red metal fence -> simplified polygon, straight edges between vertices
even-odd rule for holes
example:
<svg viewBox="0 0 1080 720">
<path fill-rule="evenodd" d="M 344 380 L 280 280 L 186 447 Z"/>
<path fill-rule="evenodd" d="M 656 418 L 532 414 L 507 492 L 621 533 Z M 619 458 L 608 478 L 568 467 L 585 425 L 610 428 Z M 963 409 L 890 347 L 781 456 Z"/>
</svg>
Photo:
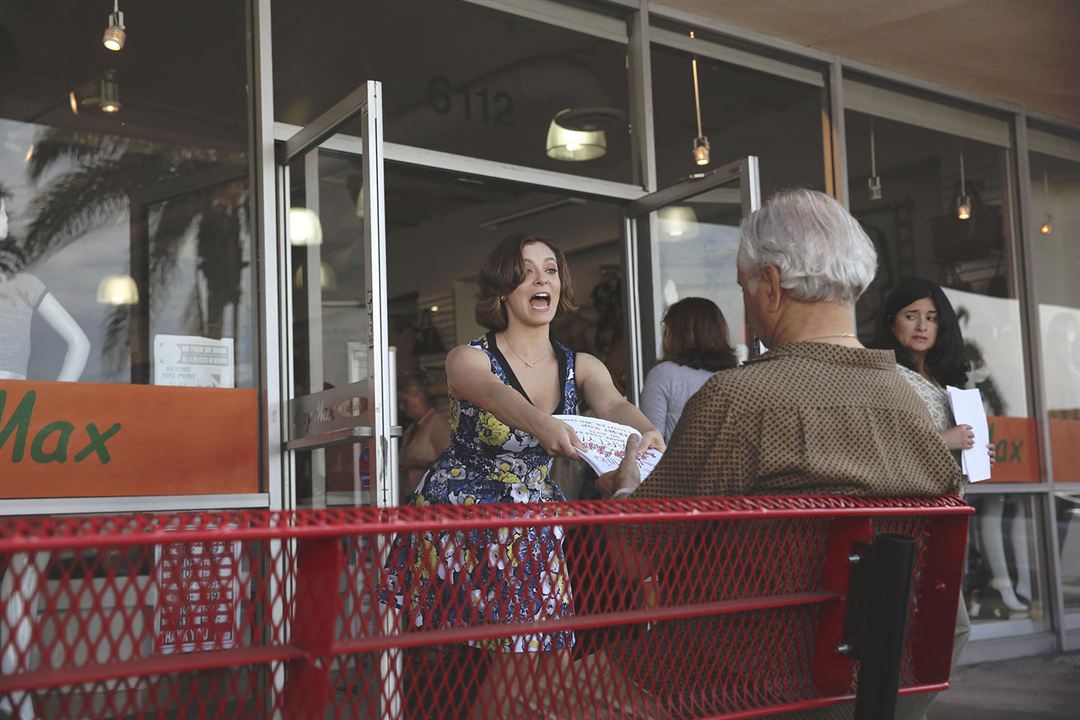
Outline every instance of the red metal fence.
<svg viewBox="0 0 1080 720">
<path fill-rule="evenodd" d="M 292 513 L 232 512 L 4 520 L 0 526 L 0 645 L 3 649 L 0 712 L 19 718 L 102 718 L 155 716 L 185 718 L 645 718 L 756 717 L 835 704 L 853 698 L 856 663 L 841 652 L 852 546 L 882 532 L 902 532 L 919 540 L 901 676 L 902 693 L 945 689 L 969 509 L 959 498 L 874 500 L 833 497 L 756 497 L 666 501 L 311 511 Z"/>
</svg>

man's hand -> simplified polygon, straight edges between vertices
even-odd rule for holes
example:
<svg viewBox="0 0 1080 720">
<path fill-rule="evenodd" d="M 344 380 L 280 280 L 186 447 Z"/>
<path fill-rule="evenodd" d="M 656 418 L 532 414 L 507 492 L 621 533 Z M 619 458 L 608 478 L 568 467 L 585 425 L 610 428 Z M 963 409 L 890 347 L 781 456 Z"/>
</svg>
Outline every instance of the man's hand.
<svg viewBox="0 0 1080 720">
<path fill-rule="evenodd" d="M 627 440 L 624 457 L 617 470 L 599 476 L 597 480 L 597 486 L 606 497 L 610 497 L 616 492 L 625 488 L 634 491 L 641 484 L 640 473 L 637 464 L 637 458 L 642 441 L 640 436 L 632 434 Z"/>
<path fill-rule="evenodd" d="M 644 432 L 641 438 L 641 442 L 638 449 L 638 454 L 643 454 L 650 449 L 655 449 L 662 453 L 666 450 L 666 444 L 662 435 L 657 429 L 652 429 Z"/>
</svg>

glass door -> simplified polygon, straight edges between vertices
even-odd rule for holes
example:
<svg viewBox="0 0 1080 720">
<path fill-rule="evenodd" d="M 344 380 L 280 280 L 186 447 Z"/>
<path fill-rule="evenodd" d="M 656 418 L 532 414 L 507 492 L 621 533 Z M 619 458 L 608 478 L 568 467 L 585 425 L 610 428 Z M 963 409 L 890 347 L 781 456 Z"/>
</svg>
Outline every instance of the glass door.
<svg viewBox="0 0 1080 720">
<path fill-rule="evenodd" d="M 391 358 L 386 335 L 386 258 L 380 82 L 367 82 L 277 147 L 279 214 L 282 229 L 285 364 L 289 392 L 286 450 L 291 453 L 292 478 L 286 489 L 286 507 L 385 506 L 396 505 L 396 405 Z M 347 125 L 348 141 L 328 142 Z"/>
<path fill-rule="evenodd" d="M 730 339 L 744 361 L 753 352 L 756 344 L 746 324 L 741 292 L 737 282 L 736 260 L 741 219 L 761 206 L 757 157 L 750 156 L 706 173 L 696 174 L 674 185 L 643 197 L 627 205 L 626 213 L 634 249 L 631 255 L 637 263 L 630 273 L 638 282 L 636 316 L 630 318 L 631 329 L 638 328 L 644 362 L 638 369 L 635 385 L 639 392 L 645 371 L 662 352 L 660 325 L 665 309 L 680 299 L 693 296 L 709 298 L 720 307 L 729 325 Z M 629 305 L 635 306 L 632 293 Z"/>
</svg>

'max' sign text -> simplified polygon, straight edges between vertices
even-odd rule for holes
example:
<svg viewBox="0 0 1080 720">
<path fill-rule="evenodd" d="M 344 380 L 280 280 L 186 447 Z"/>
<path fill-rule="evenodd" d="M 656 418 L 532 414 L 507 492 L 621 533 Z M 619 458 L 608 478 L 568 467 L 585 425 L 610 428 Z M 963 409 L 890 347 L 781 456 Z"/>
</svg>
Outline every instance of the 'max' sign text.
<svg viewBox="0 0 1080 720">
<path fill-rule="evenodd" d="M 77 434 L 75 424 L 65 420 L 55 420 L 42 427 L 34 436 L 29 446 L 30 460 L 37 464 L 64 463 L 71 458 L 76 463 L 81 463 L 94 457 L 102 464 L 108 464 L 111 460 L 107 444 L 122 428 L 121 423 L 114 423 L 102 432 L 95 423 L 87 423 L 82 431 Z M 20 463 L 26 454 L 30 426 L 37 398 L 36 391 L 28 391 L 8 416 L 7 411 L 8 392 L 0 389 L 0 454 L 4 451 L 10 439 L 12 446 L 10 452 L 11 463 Z M 73 456 L 69 456 L 69 448 L 74 449 L 72 445 L 73 434 L 79 449 Z"/>
</svg>

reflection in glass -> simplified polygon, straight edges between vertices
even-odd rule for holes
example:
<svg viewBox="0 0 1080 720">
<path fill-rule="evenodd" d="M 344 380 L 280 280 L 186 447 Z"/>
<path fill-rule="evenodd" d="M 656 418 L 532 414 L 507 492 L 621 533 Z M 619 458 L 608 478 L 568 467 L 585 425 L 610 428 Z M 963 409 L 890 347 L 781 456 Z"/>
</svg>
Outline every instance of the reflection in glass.
<svg viewBox="0 0 1080 720">
<path fill-rule="evenodd" d="M 1032 629 L 1046 625 L 1042 576 L 1038 562 L 1036 525 L 1033 498 L 1025 495 L 978 495 L 969 498 L 977 513 L 972 522 L 964 584 L 964 596 L 973 623 L 1009 620 L 1027 620 Z"/>
<path fill-rule="evenodd" d="M 1055 482 L 1080 482 L 1080 288 L 1075 280 L 1080 267 L 1080 256 L 1076 251 L 1080 237 L 1080 161 L 1032 152 L 1030 156 L 1031 172 L 1031 222 L 1048 226 L 1049 231 L 1033 235 L 1035 290 L 1039 305 L 1039 320 L 1042 342 L 1042 366 L 1046 405 L 1049 417 L 1051 452 Z"/>
<path fill-rule="evenodd" d="M 741 291 L 737 283 L 737 254 L 742 213 L 741 196 L 738 187 L 720 187 L 682 201 L 677 205 L 662 208 L 655 213 L 662 307 L 658 308 L 658 316 L 680 299 L 691 297 L 703 297 L 713 301 L 721 310 L 729 325 L 729 339 L 741 361 L 748 356 L 748 339 Z"/>
<path fill-rule="evenodd" d="M 74 3 L 57 13 L 57 3 L 28 3 L 0 18 L 4 73 L 0 73 L 0 195 L 4 195 L 0 237 L 0 295 L 21 283 L 19 329 L 7 327 L 10 318 L 1 311 L 0 379 L 81 380 L 88 384 L 55 391 L 70 399 L 71 420 L 87 420 L 102 407 L 123 414 L 124 398 L 143 398 L 130 406 L 157 412 L 163 402 L 196 409 L 161 416 L 181 447 L 160 450 L 198 458 L 197 432 L 187 430 L 212 427 L 216 416 L 230 417 L 230 444 L 221 452 L 238 456 L 233 470 L 214 461 L 213 473 L 178 471 L 161 463 L 145 469 L 145 493 L 253 491 L 258 477 L 257 343 L 254 307 L 254 262 L 249 200 L 247 57 L 243 42 L 247 20 L 243 6 L 192 0 L 180 6 L 148 5 L 140 13 L 137 41 L 130 37 L 122 52 L 109 52 L 101 44 L 102 9 L 92 3 Z M 124 462 L 116 455 L 98 479 L 80 476 L 79 494 L 131 494 L 129 485 L 109 487 Z M 57 475 L 55 486 L 40 481 L 30 493 L 69 493 L 68 478 Z M 169 385 L 125 390 L 103 384 Z M 212 393 L 190 392 L 183 387 L 222 387 Z M 209 15 L 214 16 L 214 33 L 203 33 Z"/>
<path fill-rule="evenodd" d="M 760 157 L 762 196 L 787 187 L 806 187 L 824 191 L 824 153 L 822 147 L 822 88 L 771 74 L 702 57 L 697 57 L 701 124 L 699 132 L 691 54 L 653 43 L 651 50 L 651 65 L 657 172 L 660 187 L 668 186 L 692 174 L 708 170 L 749 155 Z M 704 165 L 697 161 L 708 158 Z"/>
<path fill-rule="evenodd" d="M 378 3 L 314 3 L 310 0 L 275 0 L 272 6 L 275 120 L 298 125 L 306 124 L 368 79 L 382 82 L 386 141 L 549 170 L 627 182 L 632 179 L 629 123 L 629 87 L 625 43 L 468 2 L 437 0 L 400 0 Z M 358 124 L 350 123 L 343 132 L 359 136 Z"/>
<path fill-rule="evenodd" d="M 1066 491 L 1057 493 L 1055 500 L 1056 529 L 1060 551 L 1060 564 L 1065 604 L 1066 609 L 1070 612 L 1080 612 L 1080 492 L 1076 491 L 1070 492 Z"/>
<path fill-rule="evenodd" d="M 876 246 L 879 267 L 877 277 L 857 304 L 858 333 L 869 342 L 881 322 L 883 301 L 901 281 L 917 276 L 940 284 L 955 309 L 964 340 L 965 355 L 970 366 L 967 387 L 979 389 L 990 424 L 998 461 L 992 470 L 994 482 L 1038 482 L 1040 474 L 1036 433 L 1028 405 L 1022 326 L 1008 217 L 1011 207 L 1005 148 L 855 111 L 845 113 L 848 145 L 851 209 Z M 957 215 L 957 198 L 969 198 L 972 216 L 965 220 Z M 867 192 L 867 182 L 877 171 L 882 189 L 880 199 Z"/>
</svg>

